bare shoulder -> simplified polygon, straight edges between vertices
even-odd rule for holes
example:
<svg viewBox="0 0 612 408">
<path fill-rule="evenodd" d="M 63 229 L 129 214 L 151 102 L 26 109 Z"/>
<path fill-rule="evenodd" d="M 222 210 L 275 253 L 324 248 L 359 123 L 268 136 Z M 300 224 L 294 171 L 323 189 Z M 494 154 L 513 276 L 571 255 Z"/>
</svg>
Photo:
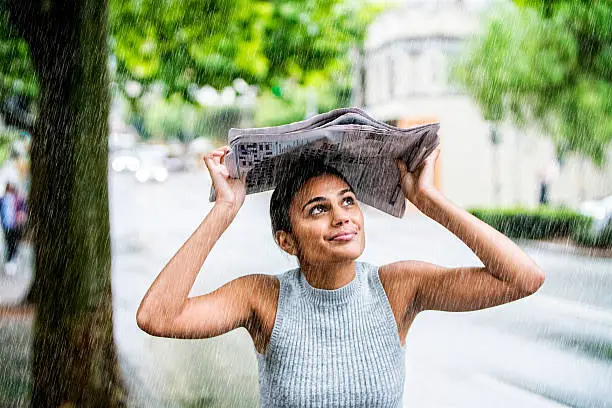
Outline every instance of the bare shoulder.
<svg viewBox="0 0 612 408">
<path fill-rule="evenodd" d="M 254 327 L 260 325 L 265 318 L 266 312 L 272 309 L 276 311 L 275 305 L 280 289 L 280 282 L 274 275 L 260 274 L 249 274 L 236 278 L 211 293 L 221 296 L 225 293 L 232 293 L 231 298 L 235 301 L 239 299 L 249 305 L 250 312 L 250 316 L 244 326 L 250 331 Z"/>
<path fill-rule="evenodd" d="M 236 296 L 242 299 L 247 299 L 252 308 L 256 313 L 262 306 L 266 306 L 269 301 L 278 297 L 280 287 L 280 283 L 277 277 L 273 275 L 261 274 L 250 274 L 241 276 L 231 281 L 227 285 L 227 289 L 231 289 Z"/>
<path fill-rule="evenodd" d="M 387 285 L 391 290 L 398 290 L 405 294 L 414 294 L 424 277 L 441 272 L 447 269 L 441 266 L 424 261 L 414 260 L 403 260 L 396 262 L 381 266 L 379 276 L 386 290 Z"/>
<path fill-rule="evenodd" d="M 389 297 L 396 296 L 400 296 L 400 302 L 407 310 L 412 307 L 416 307 L 416 298 L 424 283 L 426 281 L 432 277 L 442 276 L 448 268 L 424 261 L 414 260 L 404 260 L 381 266 L 379 275 L 386 292 Z"/>
<path fill-rule="evenodd" d="M 385 289 L 388 287 L 393 290 L 403 290 L 405 294 L 412 286 L 413 287 L 419 275 L 428 264 L 425 262 L 413 260 L 404 260 L 380 266 L 379 269 L 379 275 Z"/>
</svg>

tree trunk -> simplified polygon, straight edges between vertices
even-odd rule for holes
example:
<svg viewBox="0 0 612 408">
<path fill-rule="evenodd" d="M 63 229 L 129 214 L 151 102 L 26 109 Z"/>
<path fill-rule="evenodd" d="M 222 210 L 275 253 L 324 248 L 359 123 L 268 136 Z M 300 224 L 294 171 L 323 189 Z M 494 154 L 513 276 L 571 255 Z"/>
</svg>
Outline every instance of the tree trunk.
<svg viewBox="0 0 612 408">
<path fill-rule="evenodd" d="M 107 1 L 83 0 L 60 1 L 44 0 L 23 2 L 11 0 L 11 20 L 28 42 L 40 85 L 39 113 L 32 138 L 31 163 L 30 219 L 35 249 L 35 279 L 33 293 L 37 304 L 33 344 L 32 407 L 57 407 L 62 405 L 84 407 L 111 407 L 124 406 L 125 394 L 121 379 L 113 338 L 110 268 L 111 263 L 108 191 L 108 118 L 109 106 L 107 31 Z"/>
</svg>

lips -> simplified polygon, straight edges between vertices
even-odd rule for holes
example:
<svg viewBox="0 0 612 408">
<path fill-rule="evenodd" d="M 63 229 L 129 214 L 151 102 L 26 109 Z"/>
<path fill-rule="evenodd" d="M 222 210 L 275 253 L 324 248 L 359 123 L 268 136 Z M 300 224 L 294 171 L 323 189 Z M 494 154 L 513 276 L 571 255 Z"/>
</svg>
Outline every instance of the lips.
<svg viewBox="0 0 612 408">
<path fill-rule="evenodd" d="M 330 241 L 349 241 L 355 237 L 357 233 L 356 231 L 344 231 L 336 234 L 329 238 Z"/>
</svg>

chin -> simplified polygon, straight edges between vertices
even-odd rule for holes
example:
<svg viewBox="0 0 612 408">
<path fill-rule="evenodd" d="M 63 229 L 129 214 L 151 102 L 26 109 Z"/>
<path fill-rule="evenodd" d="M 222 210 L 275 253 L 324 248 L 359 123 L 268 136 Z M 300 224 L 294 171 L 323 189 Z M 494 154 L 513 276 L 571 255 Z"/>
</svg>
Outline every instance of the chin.
<svg viewBox="0 0 612 408">
<path fill-rule="evenodd" d="M 342 245 L 332 245 L 328 242 L 323 243 L 315 248 L 309 248 L 309 255 L 306 259 L 310 259 L 315 263 L 332 263 L 353 261 L 360 257 L 364 251 L 365 245 L 363 236 L 356 240 Z"/>
<path fill-rule="evenodd" d="M 353 261 L 360 257 L 363 252 L 363 250 L 359 248 L 341 248 L 343 249 L 328 250 L 330 249 L 318 251 L 316 255 L 310 258 L 312 263 L 322 264 L 333 263 L 337 263 Z"/>
<path fill-rule="evenodd" d="M 340 249 L 334 251 L 329 258 L 333 258 L 338 261 L 346 261 L 355 260 L 360 257 L 364 250 L 363 246 L 356 246 L 352 248 L 349 247 Z"/>
</svg>

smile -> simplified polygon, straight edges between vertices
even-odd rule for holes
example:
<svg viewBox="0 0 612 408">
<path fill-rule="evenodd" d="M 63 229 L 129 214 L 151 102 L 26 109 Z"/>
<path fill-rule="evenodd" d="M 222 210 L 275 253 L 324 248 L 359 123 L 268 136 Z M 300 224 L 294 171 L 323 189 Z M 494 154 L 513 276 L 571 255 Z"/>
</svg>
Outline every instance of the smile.
<svg viewBox="0 0 612 408">
<path fill-rule="evenodd" d="M 343 233 L 335 236 L 330 240 L 333 241 L 340 241 L 342 242 L 351 241 L 357 234 L 353 232 L 354 233 Z"/>
</svg>

